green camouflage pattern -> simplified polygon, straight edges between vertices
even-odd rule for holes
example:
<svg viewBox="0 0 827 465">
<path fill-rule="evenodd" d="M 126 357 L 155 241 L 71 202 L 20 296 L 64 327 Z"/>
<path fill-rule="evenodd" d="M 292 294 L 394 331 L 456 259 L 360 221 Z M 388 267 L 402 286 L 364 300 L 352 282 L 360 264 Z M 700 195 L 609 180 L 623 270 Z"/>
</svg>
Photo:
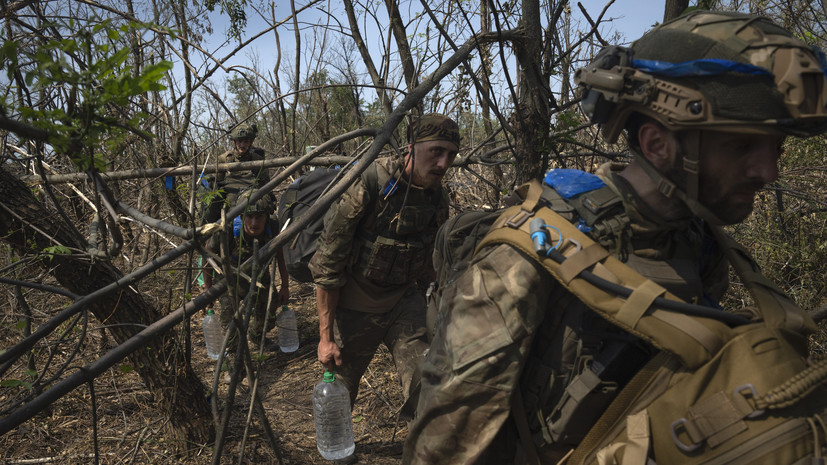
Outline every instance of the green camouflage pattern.
<svg viewBox="0 0 827 465">
<path fill-rule="evenodd" d="M 232 129 L 229 137 L 231 140 L 248 139 L 255 139 L 257 135 L 258 130 L 256 124 L 245 123 L 241 123 Z"/>
<path fill-rule="evenodd" d="M 406 293 L 390 311 L 385 313 L 369 313 L 337 308 L 335 317 L 334 334 L 335 340 L 341 349 L 342 358 L 347 362 L 335 368 L 336 377 L 349 389 L 351 405 L 355 405 L 361 378 L 380 344 L 385 344 L 392 356 L 402 388 L 403 398 L 407 400 L 418 387 L 425 353 L 429 346 L 426 336 L 424 314 L 425 301 L 423 296 L 414 289 L 409 289 Z"/>
<path fill-rule="evenodd" d="M 216 173 L 216 185 L 220 188 L 230 188 L 239 191 L 249 187 L 260 187 L 270 181 L 271 174 L 269 169 L 264 167 L 243 171 L 236 171 L 232 172 L 220 171 Z M 217 164 L 254 161 L 261 161 L 265 159 L 265 151 L 257 147 L 251 147 L 248 151 L 239 155 L 234 150 L 230 150 L 221 154 L 217 158 Z M 233 201 L 230 205 L 234 205 Z"/>
<path fill-rule="evenodd" d="M 431 257 L 436 230 L 448 218 L 447 198 L 438 191 L 413 186 L 406 192 L 407 184 L 401 181 L 395 192 L 386 199 L 377 193 L 373 203 L 360 177 L 342 196 L 326 215 L 324 230 L 318 240 L 318 249 L 309 265 L 316 284 L 325 288 L 343 287 L 348 279 L 356 279 L 396 293 L 414 284 L 415 279 L 429 276 L 432 269 Z M 384 186 L 392 175 L 402 170 L 402 160 L 395 158 L 383 158 L 376 161 L 379 186 Z M 382 244 L 395 243 L 389 252 L 371 254 L 371 249 L 366 248 L 367 241 L 376 242 L 381 238 L 387 239 Z M 393 253 L 395 248 L 396 260 L 386 260 L 388 266 L 377 270 L 381 258 Z M 404 270 L 397 269 L 404 261 Z M 380 281 L 392 278 L 392 282 Z M 418 223 L 414 227 L 408 223 Z M 370 254 L 374 261 L 370 264 Z M 406 201 L 404 210 L 401 204 Z"/>
<path fill-rule="evenodd" d="M 225 191 L 221 195 L 212 198 L 209 204 L 205 205 L 202 217 L 202 223 L 208 223 L 217 222 L 221 216 L 221 210 L 225 205 L 229 208 L 236 204 L 239 192 L 251 188 L 258 188 L 270 181 L 271 176 L 270 169 L 262 167 L 253 169 L 233 172 L 225 171 L 219 171 L 215 173 L 214 189 Z M 239 155 L 235 151 L 230 150 L 219 155 L 216 160 L 217 164 L 252 161 L 260 161 L 265 159 L 265 153 L 263 149 L 256 147 L 252 147 L 246 152 Z"/>
<path fill-rule="evenodd" d="M 412 123 L 408 131 L 409 132 L 408 139 L 410 144 L 429 141 L 447 141 L 455 144 L 459 148 L 461 139 L 460 134 L 459 127 L 456 122 L 447 116 L 439 114 L 434 113 L 424 115 L 420 118 Z"/>
<path fill-rule="evenodd" d="M 416 286 L 416 279 L 430 276 L 427 270 L 432 268 L 430 259 L 435 231 L 447 217 L 447 201 L 441 190 L 407 189 L 407 184 L 400 180 L 396 192 L 384 196 L 378 192 L 370 194 L 361 176 L 342 196 L 326 215 L 324 229 L 318 240 L 318 249 L 309 264 L 316 285 L 325 288 L 342 288 L 335 315 L 334 338 L 341 351 L 343 365 L 336 367 L 336 375 L 349 389 L 352 406 L 356 400 L 360 380 L 380 344 L 384 344 L 390 351 L 396 365 L 406 402 L 410 397 L 417 398 L 422 361 L 429 344 L 425 324 L 425 298 Z M 391 255 L 406 256 L 406 247 L 414 242 L 418 244 L 422 254 L 407 254 L 404 271 L 394 272 L 394 282 L 388 283 L 381 275 L 374 281 L 364 270 L 365 243 L 383 237 L 389 237 L 400 241 L 388 249 Z M 384 158 L 376 161 L 377 185 L 381 188 L 401 173 L 402 161 L 396 158 Z M 427 218 L 427 224 L 414 227 L 399 214 L 405 197 L 405 208 L 431 207 L 430 215 L 411 215 L 416 218 Z M 413 223 L 422 223 L 414 218 Z"/>
<path fill-rule="evenodd" d="M 536 347 L 560 346 L 560 358 L 553 363 L 559 369 L 572 366 L 571 352 L 563 347 L 578 342 L 566 328 L 571 312 L 582 312 L 584 306 L 543 269 L 535 259 L 527 257 L 509 245 L 500 244 L 482 250 L 455 283 L 445 288 L 437 310 L 436 332 L 423 368 L 422 387 L 417 414 L 406 441 L 403 460 L 405 464 L 515 463 L 519 440 L 511 416 L 512 397 L 518 386 L 524 391 L 524 381 L 533 377 L 524 370 Z M 697 221 L 668 223 L 660 220 L 637 199 L 631 186 L 610 172 L 607 165 L 601 171 L 604 180 L 622 193 L 633 231 L 627 265 L 684 299 L 697 302 L 707 296 L 718 300 L 726 289 L 728 265 L 719 250 L 709 249 L 702 232 L 692 225 Z M 545 463 L 555 463 L 571 449 L 572 445 L 549 445 L 539 451 Z M 542 334 L 558 335 L 554 340 L 535 339 L 542 327 Z M 702 274 L 698 268 L 700 262 L 706 262 L 708 271 Z M 625 254 L 624 248 L 618 248 L 618 254 Z"/>
<path fill-rule="evenodd" d="M 257 341 L 262 334 L 272 330 L 275 326 L 275 315 L 266 318 L 268 292 L 272 282 L 269 270 L 269 265 L 264 265 L 264 269 L 260 269 L 256 287 L 256 295 L 250 298 L 254 299 L 252 306 L 253 310 L 248 329 L 248 333 L 251 339 Z M 228 282 L 229 290 L 219 298 L 220 308 L 219 317 L 222 327 L 226 330 L 233 318 L 233 299 L 237 299 L 238 306 L 242 304 L 250 289 L 250 280 L 235 273 Z M 231 236 L 229 240 L 231 261 L 235 267 L 253 256 L 254 244 L 252 239 L 242 232 L 240 237 Z M 226 231 L 212 237 L 208 245 L 209 249 L 216 252 L 220 250 L 220 236 Z M 266 231 L 257 238 L 260 247 L 274 237 L 272 233 Z M 270 224 L 269 231 L 278 230 L 278 224 Z M 229 344 L 228 347 L 235 348 L 235 344 Z M 265 329 L 265 318 L 268 322 Z"/>
</svg>

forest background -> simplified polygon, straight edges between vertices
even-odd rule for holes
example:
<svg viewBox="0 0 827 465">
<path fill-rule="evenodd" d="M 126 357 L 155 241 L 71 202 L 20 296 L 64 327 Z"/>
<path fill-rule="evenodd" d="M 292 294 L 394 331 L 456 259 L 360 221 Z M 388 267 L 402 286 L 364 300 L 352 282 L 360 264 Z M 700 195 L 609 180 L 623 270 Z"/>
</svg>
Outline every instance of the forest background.
<svg viewBox="0 0 827 465">
<path fill-rule="evenodd" d="M 626 161 L 623 144 L 607 147 L 579 112 L 572 75 L 604 45 L 629 43 L 613 26 L 614 2 L 582 4 L 556 0 L 488 1 L 301 1 L 261 2 L 254 0 L 168 1 L 21 0 L 0 2 L 3 29 L 0 116 L 0 237 L 0 316 L 0 448 L 5 463 L 246 463 L 313 463 L 321 460 L 314 450 L 309 395 L 320 374 L 314 359 L 317 334 L 312 287 L 293 282 L 291 304 L 300 314 L 303 348 L 292 356 L 252 351 L 248 362 L 258 367 L 259 379 L 248 385 L 217 383 L 220 371 L 205 357 L 199 327 L 203 308 L 227 288 L 223 282 L 204 294 L 195 287 L 195 257 L 206 239 L 198 228 L 199 177 L 215 169 L 215 156 L 228 148 L 228 130 L 241 122 L 255 122 L 274 177 L 264 190 L 279 193 L 310 166 L 348 165 L 341 180 L 307 213 L 260 250 L 263 263 L 328 206 L 374 158 L 403 150 L 407 115 L 439 111 L 460 122 L 463 148 L 446 180 L 454 211 L 496 208 L 505 193 L 554 166 L 592 170 L 606 161 Z M 823 279 L 827 274 L 825 137 L 787 140 L 779 180 L 761 192 L 754 215 L 729 231 L 755 255 L 767 274 L 806 309 L 822 314 L 827 300 Z M 379 353 L 353 415 L 360 455 L 367 463 L 397 463 L 406 425 L 396 417 L 400 400 L 387 353 Z M 691 7 L 769 15 L 809 44 L 825 46 L 827 15 L 822 2 L 801 0 L 681 1 L 649 2 L 666 20 Z M 748 306 L 749 298 L 736 281 L 725 305 L 731 308 Z M 814 351 L 827 352 L 824 323 L 811 341 Z M 226 42 L 212 40 L 210 17 L 227 30 Z"/>
</svg>

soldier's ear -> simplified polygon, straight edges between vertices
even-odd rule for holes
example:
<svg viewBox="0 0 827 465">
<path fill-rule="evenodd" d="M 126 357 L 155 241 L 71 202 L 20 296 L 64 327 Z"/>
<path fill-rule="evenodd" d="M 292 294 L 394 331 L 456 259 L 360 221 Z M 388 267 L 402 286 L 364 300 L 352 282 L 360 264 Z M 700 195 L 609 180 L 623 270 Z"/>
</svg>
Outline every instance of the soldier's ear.
<svg viewBox="0 0 827 465">
<path fill-rule="evenodd" d="M 674 134 L 663 126 L 655 122 L 651 121 L 642 124 L 638 130 L 638 140 L 641 153 L 654 167 L 661 171 L 665 170 L 672 166 L 678 147 L 678 142 Z"/>
</svg>

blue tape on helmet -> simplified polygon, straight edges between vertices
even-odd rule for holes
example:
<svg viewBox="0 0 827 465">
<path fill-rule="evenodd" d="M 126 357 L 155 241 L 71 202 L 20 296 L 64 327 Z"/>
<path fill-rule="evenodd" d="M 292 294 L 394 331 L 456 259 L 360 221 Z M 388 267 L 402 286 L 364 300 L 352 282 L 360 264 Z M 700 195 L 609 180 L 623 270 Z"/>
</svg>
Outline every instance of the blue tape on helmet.
<svg viewBox="0 0 827 465">
<path fill-rule="evenodd" d="M 707 76 L 734 73 L 763 76 L 774 76 L 772 72 L 764 68 L 744 63 L 720 59 L 699 59 L 678 63 L 674 63 L 652 60 L 633 60 L 633 68 L 660 76 L 676 77 Z"/>
<path fill-rule="evenodd" d="M 571 169 L 552 169 L 545 176 L 544 183 L 555 189 L 560 196 L 567 200 L 576 195 L 603 187 L 606 184 L 596 175 L 579 170 Z"/>
</svg>

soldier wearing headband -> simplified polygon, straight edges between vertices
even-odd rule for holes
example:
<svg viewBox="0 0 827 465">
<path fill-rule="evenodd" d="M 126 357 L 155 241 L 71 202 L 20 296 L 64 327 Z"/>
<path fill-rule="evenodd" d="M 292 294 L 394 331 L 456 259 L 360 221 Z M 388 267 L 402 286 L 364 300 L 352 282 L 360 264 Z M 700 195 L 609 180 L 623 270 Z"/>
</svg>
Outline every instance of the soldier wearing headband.
<svg viewBox="0 0 827 465">
<path fill-rule="evenodd" d="M 324 230 L 318 241 L 318 250 L 309 264 L 316 284 L 320 327 L 319 360 L 326 368 L 335 369 L 336 376 L 349 388 L 352 404 L 356 399 L 360 379 L 380 343 L 384 343 L 393 355 L 406 399 L 417 389 L 422 358 L 427 347 L 425 324 L 425 300 L 417 283 L 417 279 L 427 279 L 433 275 L 431 253 L 437 228 L 448 218 L 447 199 L 441 184 L 459 149 L 460 140 L 458 124 L 446 116 L 429 113 L 408 128 L 409 149 L 405 157 L 380 158 L 368 168 L 363 176 L 347 190 L 326 216 Z"/>
</svg>

